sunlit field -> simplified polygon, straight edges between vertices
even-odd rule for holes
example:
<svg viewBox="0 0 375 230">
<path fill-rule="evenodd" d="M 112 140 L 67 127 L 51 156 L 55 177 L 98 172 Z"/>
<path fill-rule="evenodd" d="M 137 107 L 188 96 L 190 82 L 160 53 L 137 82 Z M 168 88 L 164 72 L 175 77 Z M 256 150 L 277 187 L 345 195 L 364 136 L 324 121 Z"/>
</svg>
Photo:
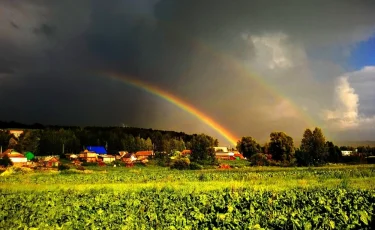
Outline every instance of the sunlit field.
<svg viewBox="0 0 375 230">
<path fill-rule="evenodd" d="M 310 229 L 323 228 L 332 229 L 353 228 L 370 229 L 373 224 L 375 200 L 375 167 L 371 165 L 345 166 L 341 165 L 307 168 L 249 167 L 246 161 L 235 163 L 237 168 L 227 169 L 175 170 L 150 164 L 149 166 L 136 166 L 132 168 L 120 167 L 102 167 L 92 166 L 83 171 L 72 169 L 61 171 L 45 171 L 41 172 L 29 170 L 9 169 L 1 174 L 0 179 L 1 196 L 0 201 L 4 208 L 0 215 L 0 226 L 4 229 L 23 229 L 28 226 L 43 229 L 80 229 L 87 228 L 100 229 L 104 228 L 111 229 L 241 229 L 245 228 L 256 229 L 263 228 L 267 229 L 282 228 Z"/>
</svg>

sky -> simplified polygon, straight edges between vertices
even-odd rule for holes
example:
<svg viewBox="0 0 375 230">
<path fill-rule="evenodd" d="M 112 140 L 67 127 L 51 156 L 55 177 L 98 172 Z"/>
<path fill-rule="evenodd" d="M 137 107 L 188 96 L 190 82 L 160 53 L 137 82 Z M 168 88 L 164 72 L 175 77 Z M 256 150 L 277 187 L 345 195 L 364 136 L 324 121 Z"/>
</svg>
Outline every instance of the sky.
<svg viewBox="0 0 375 230">
<path fill-rule="evenodd" d="M 240 0 L 235 2 L 220 0 L 195 1 L 151 0 L 84 0 L 80 1 L 36 0 L 1 0 L 0 5 L 0 120 L 13 120 L 18 122 L 69 125 L 131 126 L 167 130 L 183 131 L 187 133 L 206 133 L 219 139 L 220 144 L 226 145 L 230 142 L 216 129 L 206 122 L 167 100 L 126 82 L 130 78 L 149 84 L 178 98 L 210 118 L 235 137 L 252 136 L 261 143 L 267 141 L 272 131 L 284 131 L 296 140 L 300 139 L 306 128 L 321 127 L 328 140 L 374 140 L 375 128 L 375 21 L 375 2 L 371 0 L 288 1 Z M 111 76 L 115 72 L 121 80 L 114 80 Z"/>
</svg>

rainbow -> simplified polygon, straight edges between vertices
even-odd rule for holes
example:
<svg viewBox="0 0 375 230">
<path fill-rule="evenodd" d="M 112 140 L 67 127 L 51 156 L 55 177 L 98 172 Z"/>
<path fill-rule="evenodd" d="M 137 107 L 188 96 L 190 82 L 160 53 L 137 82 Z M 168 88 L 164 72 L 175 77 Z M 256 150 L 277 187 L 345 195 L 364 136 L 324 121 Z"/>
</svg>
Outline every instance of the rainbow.
<svg viewBox="0 0 375 230">
<path fill-rule="evenodd" d="M 254 74 L 250 72 L 233 57 L 226 55 L 221 52 L 217 51 L 206 44 L 196 39 L 192 39 L 194 45 L 199 49 L 204 50 L 203 49 L 207 51 L 229 66 L 240 75 L 253 79 L 258 85 L 264 89 L 274 97 L 282 100 L 286 101 L 289 106 L 298 114 L 301 116 L 303 121 L 307 126 L 312 127 L 316 125 L 316 123 L 311 117 L 289 98 L 283 94 L 280 90 L 270 84 L 268 84 L 266 80 L 258 75 Z"/>
<path fill-rule="evenodd" d="M 104 72 L 103 75 L 107 76 L 114 80 L 118 80 L 124 83 L 135 87 L 157 96 L 173 104 L 194 116 L 204 123 L 206 124 L 218 133 L 223 137 L 230 142 L 231 145 L 236 145 L 238 138 L 228 130 L 215 121 L 207 115 L 200 111 L 196 108 L 174 95 L 156 86 L 143 81 L 137 79 L 128 75 L 115 73 Z"/>
<path fill-rule="evenodd" d="M 198 49 L 207 51 L 208 53 L 222 61 L 238 73 L 243 76 L 253 79 L 257 84 L 268 92 L 272 96 L 278 99 L 285 100 L 288 104 L 296 113 L 300 115 L 304 123 L 310 128 L 312 128 L 318 124 L 312 117 L 303 110 L 297 104 L 293 102 L 293 100 L 289 98 L 285 95 L 277 88 L 268 83 L 265 79 L 260 76 L 256 74 L 252 73 L 242 65 L 233 57 L 222 52 L 214 48 L 200 40 L 196 38 L 189 35 L 183 31 L 176 25 L 169 21 L 164 21 L 158 21 L 169 27 L 173 27 L 172 29 L 183 36 L 188 37 L 194 46 Z"/>
</svg>

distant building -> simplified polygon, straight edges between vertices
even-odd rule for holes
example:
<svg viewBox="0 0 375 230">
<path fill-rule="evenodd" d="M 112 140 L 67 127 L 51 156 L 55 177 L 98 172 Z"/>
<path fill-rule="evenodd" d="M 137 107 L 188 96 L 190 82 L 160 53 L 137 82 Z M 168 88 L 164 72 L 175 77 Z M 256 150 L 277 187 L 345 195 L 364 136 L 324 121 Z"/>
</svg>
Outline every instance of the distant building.
<svg viewBox="0 0 375 230">
<path fill-rule="evenodd" d="M 185 156 L 190 155 L 191 155 L 191 150 L 183 150 L 181 153 L 181 155 Z"/>
<path fill-rule="evenodd" d="M 23 166 L 27 164 L 27 158 L 22 154 L 17 152 L 12 149 L 9 149 L 5 151 L 1 154 L 1 157 L 9 156 L 8 157 L 12 162 L 14 166 Z"/>
<path fill-rule="evenodd" d="M 87 148 L 86 149 L 91 152 L 93 152 L 97 154 L 107 154 L 107 152 L 104 146 L 87 146 Z"/>
<path fill-rule="evenodd" d="M 83 161 L 90 162 L 97 162 L 98 155 L 97 153 L 86 150 L 84 151 L 82 151 L 79 155 L 79 159 Z"/>
<path fill-rule="evenodd" d="M 106 163 L 110 163 L 114 161 L 115 161 L 115 156 L 111 155 L 99 155 L 98 157 L 102 162 Z"/>
<path fill-rule="evenodd" d="M 154 156 L 154 152 L 152 151 L 137 151 L 139 152 L 135 152 L 137 153 L 135 154 L 138 159 L 143 159 Z"/>
<path fill-rule="evenodd" d="M 354 151 L 344 150 L 346 151 L 341 151 L 343 157 L 344 156 L 350 156 L 353 152 Z"/>
<path fill-rule="evenodd" d="M 225 153 L 229 152 L 227 147 L 214 147 L 215 152 L 224 152 Z"/>
<path fill-rule="evenodd" d="M 48 156 L 50 157 L 46 157 L 43 159 L 43 163 L 45 167 L 58 167 L 60 164 L 60 162 L 58 158 L 53 156 Z"/>
<path fill-rule="evenodd" d="M 21 134 L 23 134 L 24 131 L 22 130 L 9 130 L 9 133 L 14 136 L 14 137 L 19 138 Z"/>
</svg>

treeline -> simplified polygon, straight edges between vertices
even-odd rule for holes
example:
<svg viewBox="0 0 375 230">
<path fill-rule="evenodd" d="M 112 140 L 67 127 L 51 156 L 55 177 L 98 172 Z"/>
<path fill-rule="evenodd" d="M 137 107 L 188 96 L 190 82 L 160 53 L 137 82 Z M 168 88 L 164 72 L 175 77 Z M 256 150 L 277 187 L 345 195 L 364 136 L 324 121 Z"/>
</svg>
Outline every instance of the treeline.
<svg viewBox="0 0 375 230">
<path fill-rule="evenodd" d="M 240 138 L 242 139 L 237 142 L 237 149 L 246 157 L 256 165 L 263 165 L 302 166 L 315 166 L 327 163 L 337 163 L 345 161 L 341 151 L 344 150 L 349 150 L 353 151 L 357 150 L 351 160 L 360 160 L 367 156 L 375 155 L 375 147 L 366 146 L 360 146 L 356 148 L 345 146 L 339 147 L 332 142 L 327 141 L 320 128 L 315 128 L 314 130 L 306 129 L 303 135 L 300 147 L 295 147 L 294 144 L 293 138 L 282 132 L 272 132 L 270 135 L 270 140 L 262 146 L 253 138 L 249 136 Z"/>
<path fill-rule="evenodd" d="M 46 155 L 68 153 L 78 153 L 83 150 L 87 146 L 105 146 L 110 154 L 119 151 L 125 151 L 134 152 L 144 150 L 152 150 L 162 152 L 170 152 L 176 150 L 180 151 L 191 147 L 191 141 L 196 134 L 190 135 L 180 132 L 167 131 L 127 127 L 86 127 L 82 128 L 78 127 L 44 126 L 42 128 L 36 129 L 25 129 L 23 134 L 18 138 L 10 135 L 8 130 L 4 130 L 0 131 L 0 145 L 3 149 L 12 148 L 20 152 L 30 151 L 38 155 Z M 6 123 L 13 125 L 2 128 L 23 128 L 20 126 L 14 126 L 15 123 Z M 212 138 L 217 147 L 218 141 Z M 31 128 L 25 125 L 24 127 Z"/>
</svg>

